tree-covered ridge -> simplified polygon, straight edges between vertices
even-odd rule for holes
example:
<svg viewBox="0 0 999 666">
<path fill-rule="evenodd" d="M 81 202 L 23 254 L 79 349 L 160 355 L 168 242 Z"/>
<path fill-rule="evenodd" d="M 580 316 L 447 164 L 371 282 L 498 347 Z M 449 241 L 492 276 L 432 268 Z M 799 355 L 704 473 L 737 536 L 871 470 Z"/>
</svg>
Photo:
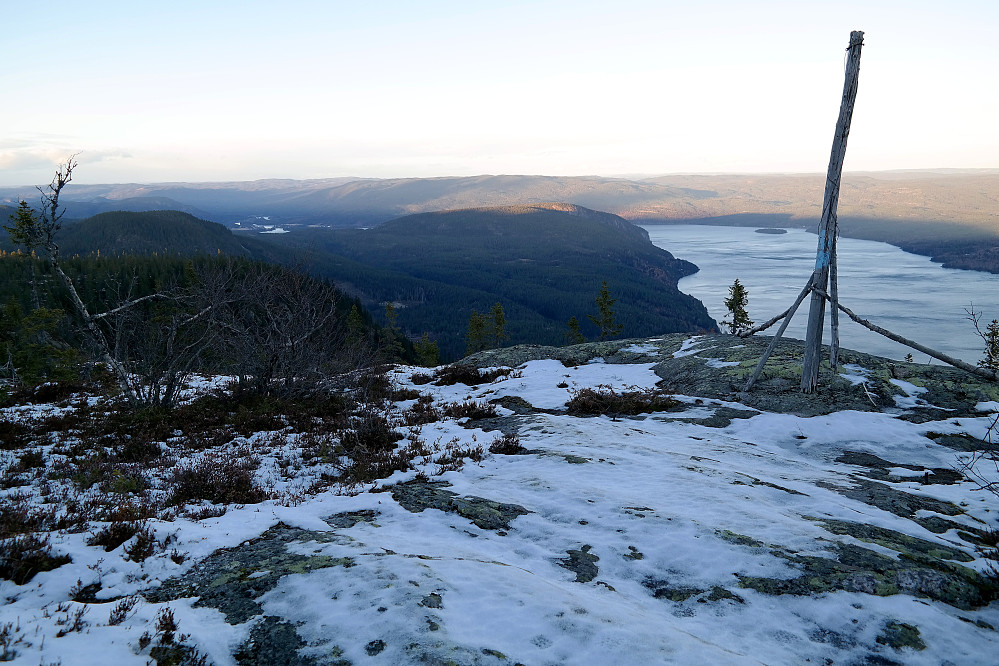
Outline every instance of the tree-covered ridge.
<svg viewBox="0 0 999 666">
<path fill-rule="evenodd" d="M 223 225 L 197 218 L 187 213 L 171 210 L 141 212 L 120 211 L 101 213 L 85 220 L 64 226 L 61 241 L 63 254 L 84 254 L 96 249 L 105 254 L 123 255 L 128 254 L 181 254 L 188 256 L 195 254 L 224 254 L 232 256 L 248 256 L 251 252 Z"/>
<path fill-rule="evenodd" d="M 445 359 L 463 353 L 468 319 L 473 310 L 488 312 L 498 301 L 504 306 L 510 343 L 562 344 L 568 319 L 576 316 L 586 337 L 598 337 L 599 331 L 586 316 L 597 312 L 594 300 L 605 280 L 617 301 L 615 308 L 624 335 L 632 336 L 714 329 L 715 324 L 699 301 L 676 290 L 677 280 L 696 271 L 696 267 L 651 244 L 646 232 L 617 216 L 567 204 L 536 205 L 455 210 L 406 216 L 366 230 L 311 230 L 287 234 L 271 239 L 279 243 L 324 250 L 329 255 L 316 263 L 316 269 L 367 301 L 396 301 L 400 327 L 415 337 L 426 331 L 440 340 Z"/>
</svg>

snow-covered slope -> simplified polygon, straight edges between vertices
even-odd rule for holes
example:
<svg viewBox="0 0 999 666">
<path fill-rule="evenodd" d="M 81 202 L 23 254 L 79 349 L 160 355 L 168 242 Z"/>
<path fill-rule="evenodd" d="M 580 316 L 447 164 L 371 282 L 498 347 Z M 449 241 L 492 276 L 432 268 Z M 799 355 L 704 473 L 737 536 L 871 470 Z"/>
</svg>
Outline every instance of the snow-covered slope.
<svg viewBox="0 0 999 666">
<path fill-rule="evenodd" d="M 353 494 L 309 493 L 291 482 L 265 502 L 232 507 L 221 517 L 148 521 L 160 541 L 170 535 L 170 545 L 139 563 L 124 558 L 129 542 L 110 552 L 86 544 L 87 534 L 53 532 L 52 547 L 73 560 L 22 585 L 0 581 L 0 623 L 15 663 L 110 664 L 195 663 L 198 655 L 215 664 L 693 664 L 995 664 L 999 650 L 999 605 L 983 542 L 998 528 L 999 499 L 953 471 L 994 419 L 987 391 L 963 406 L 936 404 L 943 370 L 896 364 L 906 380 L 878 380 L 885 361 L 856 354 L 831 391 L 810 400 L 857 407 L 824 411 L 785 391 L 790 408 L 778 409 L 780 371 L 766 377 L 757 395 L 727 394 L 718 387 L 746 376 L 758 347 L 722 337 L 672 337 L 581 346 L 555 353 L 535 348 L 505 350 L 473 359 L 481 366 L 503 358 L 524 362 L 513 372 L 477 386 L 428 384 L 421 368 L 397 367 L 389 375 L 395 384 L 433 397 L 433 404 L 493 400 L 499 414 L 476 421 L 444 419 L 399 430 L 453 452 L 491 446 L 496 451 L 451 472 L 431 455 L 414 459 L 414 467 Z M 667 410 L 630 416 L 568 414 L 565 402 L 587 387 L 606 394 L 694 385 L 696 372 L 716 378 L 699 394 L 691 389 Z M 264 436 L 240 440 L 261 455 L 258 477 L 273 476 L 286 449 L 263 447 Z M 172 642 L 163 640 L 170 627 L 163 610 L 169 609 L 177 626 Z M 117 625 L 108 623 L 116 607 L 131 605 Z M 396 416 L 417 402 L 411 399 L 395 403 Z"/>
</svg>

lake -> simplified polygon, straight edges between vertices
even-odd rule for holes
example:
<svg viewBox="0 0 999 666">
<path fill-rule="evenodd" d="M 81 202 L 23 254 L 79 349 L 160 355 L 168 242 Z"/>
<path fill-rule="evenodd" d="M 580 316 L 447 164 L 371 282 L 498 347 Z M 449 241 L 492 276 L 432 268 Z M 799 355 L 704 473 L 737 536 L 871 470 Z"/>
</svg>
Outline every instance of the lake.
<svg viewBox="0 0 999 666">
<path fill-rule="evenodd" d="M 840 301 L 859 316 L 893 332 L 974 364 L 983 356 L 984 344 L 967 318 L 966 307 L 984 312 L 982 326 L 999 316 L 999 275 L 944 268 L 925 257 L 911 254 L 882 242 L 840 238 L 838 244 Z M 749 291 L 748 311 L 754 322 L 762 323 L 788 308 L 809 279 L 815 263 L 817 235 L 798 229 L 788 229 L 786 234 L 763 234 L 752 228 L 699 225 L 643 225 L 654 244 L 698 266 L 701 271 L 678 282 L 680 290 L 701 300 L 712 317 L 719 322 L 728 315 L 723 301 L 736 277 Z M 865 329 L 841 314 L 841 346 L 897 359 L 911 352 L 916 362 L 940 362 Z M 809 299 L 805 298 L 784 335 L 804 339 Z M 763 334 L 775 334 L 779 322 Z M 828 309 L 825 338 L 828 343 Z"/>
</svg>

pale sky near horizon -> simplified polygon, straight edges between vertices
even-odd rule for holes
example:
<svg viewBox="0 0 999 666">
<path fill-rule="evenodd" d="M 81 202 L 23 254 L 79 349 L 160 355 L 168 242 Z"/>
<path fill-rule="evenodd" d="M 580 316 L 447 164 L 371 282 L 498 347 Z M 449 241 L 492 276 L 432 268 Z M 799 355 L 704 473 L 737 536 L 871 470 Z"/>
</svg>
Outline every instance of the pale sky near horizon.
<svg viewBox="0 0 999 666">
<path fill-rule="evenodd" d="M 57 163 L 79 152 L 75 183 L 235 180 L 336 177 L 416 177 L 484 174 L 609 175 L 697 172 L 824 172 L 843 87 L 844 54 L 851 29 L 866 31 L 858 94 L 845 169 L 999 168 L 999 3 L 993 0 L 824 2 L 619 0 L 473 1 L 216 1 L 43 3 L 32 0 L 3 4 L 4 36 L 0 43 L 0 185 L 47 184 Z"/>
</svg>

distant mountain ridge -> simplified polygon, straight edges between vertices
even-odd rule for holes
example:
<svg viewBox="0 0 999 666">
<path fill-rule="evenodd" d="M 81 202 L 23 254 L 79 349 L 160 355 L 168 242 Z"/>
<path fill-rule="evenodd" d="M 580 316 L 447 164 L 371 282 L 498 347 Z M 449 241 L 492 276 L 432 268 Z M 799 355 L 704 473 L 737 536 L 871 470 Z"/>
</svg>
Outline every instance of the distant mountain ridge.
<svg viewBox="0 0 999 666">
<path fill-rule="evenodd" d="M 531 205 L 557 200 L 612 213 L 636 223 L 671 223 L 686 222 L 815 228 L 821 210 L 825 177 L 821 174 L 681 174 L 648 178 L 569 177 L 518 175 L 391 179 L 345 178 L 212 183 L 178 183 L 103 185 L 72 185 L 63 193 L 69 217 L 81 218 L 109 210 L 177 209 L 236 228 L 263 230 L 264 223 L 283 227 L 370 227 L 407 214 L 488 206 Z M 846 236 L 885 241 L 953 267 L 999 272 L 999 169 L 845 173 L 839 200 L 840 231 Z M 0 204 L 15 205 L 20 196 L 37 197 L 32 188 L 0 188 Z"/>
<path fill-rule="evenodd" d="M 366 178 L 343 178 L 300 180 L 273 179 L 247 182 L 72 185 L 63 197 L 69 207 L 140 205 L 158 197 L 178 202 L 174 209 L 198 208 L 210 220 L 229 223 L 241 215 L 273 215 L 332 226 L 351 226 L 361 218 L 374 224 L 406 214 L 449 209 L 565 201 L 619 215 L 633 221 L 680 221 L 741 214 L 785 215 L 794 220 L 816 219 L 821 211 L 825 175 L 815 174 L 681 174 L 636 179 L 593 176 L 487 175 L 459 177 L 370 179 Z M 919 171 L 846 173 L 841 186 L 840 216 L 966 223 L 995 230 L 999 227 L 999 170 L 929 170 Z M 0 188 L 0 204 L 15 204 L 20 196 L 34 197 L 32 188 Z"/>
</svg>

